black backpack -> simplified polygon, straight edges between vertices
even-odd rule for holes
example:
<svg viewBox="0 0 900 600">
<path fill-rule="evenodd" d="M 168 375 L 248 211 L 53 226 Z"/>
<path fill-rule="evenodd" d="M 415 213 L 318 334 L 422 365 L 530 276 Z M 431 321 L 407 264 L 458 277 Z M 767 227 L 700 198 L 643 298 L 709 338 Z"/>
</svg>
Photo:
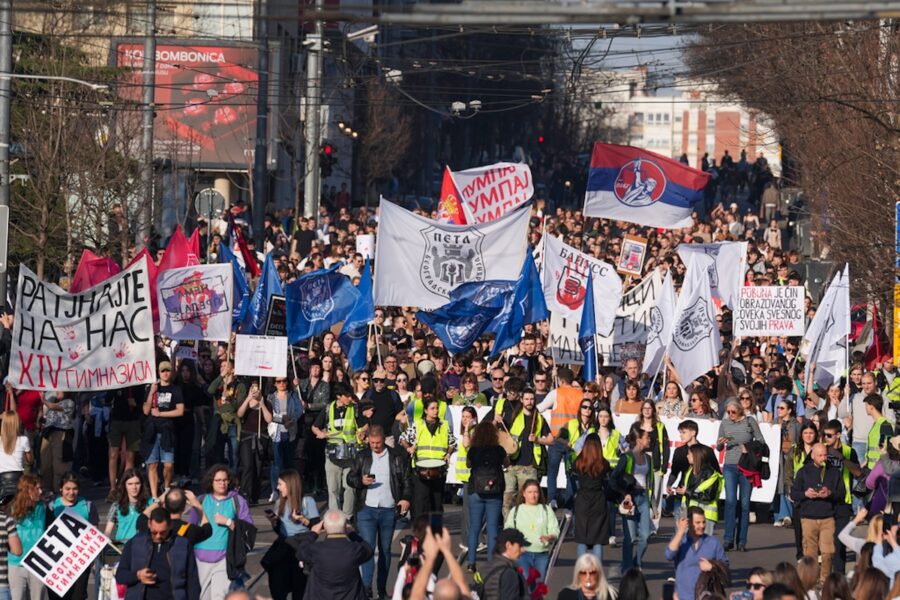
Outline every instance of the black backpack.
<svg viewBox="0 0 900 600">
<path fill-rule="evenodd" d="M 471 465 L 471 471 L 470 482 L 472 491 L 480 496 L 483 495 L 497 495 L 503 492 L 504 477 L 502 465 L 490 460 L 492 454 L 485 452 L 481 454 L 481 462 Z"/>
</svg>

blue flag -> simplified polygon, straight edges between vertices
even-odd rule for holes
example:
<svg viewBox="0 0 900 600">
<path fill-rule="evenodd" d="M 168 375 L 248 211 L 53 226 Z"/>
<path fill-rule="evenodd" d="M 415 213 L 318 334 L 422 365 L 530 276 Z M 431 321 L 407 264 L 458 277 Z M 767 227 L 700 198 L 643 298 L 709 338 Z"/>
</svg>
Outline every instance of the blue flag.
<svg viewBox="0 0 900 600">
<path fill-rule="evenodd" d="M 496 337 L 493 349 L 493 355 L 518 343 L 525 325 L 549 318 L 549 314 L 545 302 L 538 272 L 530 252 L 526 252 L 526 257 L 518 279 L 514 281 L 496 280 L 463 284 L 450 293 L 450 302 L 431 313 L 419 312 L 416 317 L 430 326 L 450 351 L 457 352 L 465 351 L 482 333 L 494 333 Z"/>
<path fill-rule="evenodd" d="M 448 303 L 430 312 L 420 311 L 416 313 L 417 319 L 429 326 L 443 343 L 446 349 L 454 354 L 464 352 L 482 335 L 495 317 L 500 313 L 503 307 L 503 295 L 493 296 L 501 301 L 480 306 L 468 298 L 453 299 Z M 481 282 L 473 285 L 481 286 L 491 283 L 512 283 L 510 282 Z"/>
<path fill-rule="evenodd" d="M 582 372 L 582 377 L 585 382 L 595 381 L 597 371 L 597 356 L 595 347 L 597 334 L 594 308 L 592 275 L 589 270 L 586 286 L 586 293 L 583 305 L 578 341 L 584 356 L 584 366 Z"/>
<path fill-rule="evenodd" d="M 271 295 L 283 295 L 283 288 L 272 258 L 271 254 L 267 254 L 265 261 L 257 286 L 243 315 L 241 323 L 241 333 L 251 335 L 261 335 L 265 333 L 266 324 L 270 299 Z"/>
<path fill-rule="evenodd" d="M 368 323 L 374 320 L 375 309 L 372 291 L 372 285 L 371 272 L 368 259 L 366 259 L 358 286 L 359 298 L 345 321 L 338 338 L 341 347 L 344 353 L 348 358 L 351 370 L 360 371 L 366 367 L 367 359 Z"/>
<path fill-rule="evenodd" d="M 249 303 L 250 289 L 246 279 L 242 268 L 234 255 L 226 244 L 219 242 L 219 263 L 231 262 L 233 273 L 233 311 L 232 326 L 235 330 L 243 319 L 244 313 Z"/>
<path fill-rule="evenodd" d="M 358 300 L 360 293 L 348 277 L 338 272 L 336 265 L 328 269 L 321 269 L 307 274 L 286 285 L 286 303 L 288 340 L 292 344 L 319 334 L 336 324 L 347 319 Z"/>
</svg>

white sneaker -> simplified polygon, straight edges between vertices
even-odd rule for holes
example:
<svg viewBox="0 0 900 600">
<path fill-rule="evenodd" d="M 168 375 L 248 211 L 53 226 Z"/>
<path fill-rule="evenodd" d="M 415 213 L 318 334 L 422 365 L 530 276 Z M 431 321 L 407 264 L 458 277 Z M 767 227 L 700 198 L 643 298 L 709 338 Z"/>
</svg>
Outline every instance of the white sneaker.
<svg viewBox="0 0 900 600">
<path fill-rule="evenodd" d="M 792 521 L 790 517 L 785 517 L 783 520 L 783 524 L 785 527 L 789 527 L 792 525 Z"/>
<path fill-rule="evenodd" d="M 275 490 L 270 496 L 268 500 L 268 503 L 274 503 L 279 499 L 280 495 Z"/>
<path fill-rule="evenodd" d="M 617 547 L 617 541 L 615 536 L 610 536 L 609 541 L 609 545 L 613 547 Z"/>
<path fill-rule="evenodd" d="M 750 512 L 749 515 L 749 523 L 754 524 L 757 522 L 756 512 Z"/>
<path fill-rule="evenodd" d="M 774 520 L 773 526 L 776 527 L 780 528 L 784 526 L 783 521 L 781 520 L 776 520 L 775 522 Z"/>
</svg>

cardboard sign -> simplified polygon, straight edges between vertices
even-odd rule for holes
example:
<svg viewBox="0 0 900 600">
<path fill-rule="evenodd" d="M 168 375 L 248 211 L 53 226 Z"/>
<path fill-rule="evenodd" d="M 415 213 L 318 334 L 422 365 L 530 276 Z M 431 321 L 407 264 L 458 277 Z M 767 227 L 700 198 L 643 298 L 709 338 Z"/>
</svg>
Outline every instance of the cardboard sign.
<svg viewBox="0 0 900 600">
<path fill-rule="evenodd" d="M 231 264 L 218 264 L 198 265 L 162 271 L 158 276 L 157 289 L 160 320 L 160 333 L 171 339 L 225 341 L 230 339 L 232 320 L 233 270 Z"/>
<path fill-rule="evenodd" d="M 181 359 L 198 360 L 199 356 L 198 349 L 198 343 L 194 340 L 182 340 L 175 346 L 174 356 L 177 360 Z"/>
<path fill-rule="evenodd" d="M 356 251 L 362 255 L 364 259 L 370 259 L 374 258 L 375 252 L 375 236 L 372 234 L 356 235 Z"/>
<path fill-rule="evenodd" d="M 805 331 L 804 308 L 804 288 L 800 286 L 745 286 L 740 288 L 738 304 L 733 316 L 734 335 L 738 337 L 753 336 L 802 336 Z"/>
<path fill-rule="evenodd" d="M 70 509 L 65 509 L 48 528 L 22 560 L 21 565 L 38 578 L 49 589 L 62 597 L 79 578 L 83 573 L 89 570 L 109 540 L 101 531 Z"/>
<path fill-rule="evenodd" d="M 267 336 L 237 335 L 235 347 L 235 374 L 240 376 L 287 377 L 287 337 L 281 336 Z"/>
<path fill-rule="evenodd" d="M 71 294 L 51 283 L 42 281 L 24 265 L 20 267 L 8 380 L 17 388 L 47 391 L 82 391 L 114 389 L 155 382 L 156 378 L 155 350 L 150 288 L 145 260 L 140 260 L 126 270 L 87 290 Z"/>
<path fill-rule="evenodd" d="M 620 255 L 616 265 L 617 271 L 623 274 L 640 277 L 642 273 L 644 261 L 647 249 L 647 239 L 630 235 L 625 235 L 622 243 Z"/>
<path fill-rule="evenodd" d="M 267 315 L 265 334 L 269 336 L 287 336 L 287 319 L 286 304 L 284 296 L 273 294 L 270 298 Z"/>
</svg>

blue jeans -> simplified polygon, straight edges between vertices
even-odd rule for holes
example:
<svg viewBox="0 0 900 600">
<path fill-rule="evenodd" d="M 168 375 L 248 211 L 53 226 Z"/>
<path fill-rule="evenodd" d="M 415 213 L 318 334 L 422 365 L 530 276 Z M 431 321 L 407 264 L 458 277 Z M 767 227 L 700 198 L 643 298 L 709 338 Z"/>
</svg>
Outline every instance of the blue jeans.
<svg viewBox="0 0 900 600">
<path fill-rule="evenodd" d="M 779 495 L 778 509 L 774 516 L 774 521 L 780 521 L 787 517 L 791 517 L 791 506 L 788 501 L 788 497 L 787 492 Z"/>
<path fill-rule="evenodd" d="M 236 470 L 238 466 L 236 456 L 238 446 L 237 429 L 236 425 L 230 425 L 228 429 L 226 440 L 229 466 L 232 470 Z"/>
<path fill-rule="evenodd" d="M 526 579 L 528 578 L 528 574 L 531 567 L 535 568 L 540 574 L 540 580 L 544 582 L 546 575 L 549 562 L 549 552 L 531 552 L 525 551 L 518 560 L 518 564 L 521 568 Z"/>
<path fill-rule="evenodd" d="M 590 553 L 597 557 L 602 563 L 602 545 L 598 544 L 591 546 L 584 544 L 578 543 L 576 551 L 576 559 L 584 554 Z"/>
<path fill-rule="evenodd" d="M 741 507 L 740 522 L 737 538 L 737 545 L 742 546 L 746 545 L 749 525 L 751 486 L 749 479 L 740 472 L 736 464 L 725 464 L 724 468 L 725 490 L 726 495 L 724 508 L 725 512 L 725 523 L 724 540 L 725 544 L 735 543 L 736 511 L 739 490 Z"/>
<path fill-rule="evenodd" d="M 391 561 L 391 544 L 396 522 L 396 514 L 394 508 L 374 508 L 365 506 L 356 515 L 358 531 L 360 535 L 373 549 L 377 547 L 378 551 L 378 566 L 377 589 L 380 593 L 386 590 Z M 374 557 L 363 563 L 361 568 L 363 582 L 366 589 L 371 589 L 375 562 Z"/>
<path fill-rule="evenodd" d="M 568 498 L 563 498 L 561 501 L 556 499 L 557 491 L 557 481 L 560 468 L 563 463 L 565 458 L 568 453 L 568 449 L 558 443 L 553 443 L 547 447 L 548 468 L 547 477 L 548 503 L 557 500 L 557 505 L 564 505 Z"/>
<path fill-rule="evenodd" d="M 292 463 L 294 450 L 294 444 L 287 437 L 283 441 L 273 442 L 273 461 L 270 467 L 270 479 L 272 491 L 275 492 L 277 488 L 277 480 L 281 473 L 285 470 L 293 467 Z"/>
<path fill-rule="evenodd" d="M 475 564 L 479 536 L 482 526 L 486 521 L 487 527 L 487 548 L 488 560 L 492 559 L 497 536 L 502 526 L 502 495 L 490 496 L 483 496 L 473 493 L 468 495 L 469 522 L 468 537 L 468 564 Z"/>
<path fill-rule="evenodd" d="M 624 525 L 624 535 L 622 561 L 622 572 L 634 566 L 641 568 L 642 560 L 648 545 L 651 526 L 651 510 L 649 498 L 646 492 L 639 492 L 631 495 L 635 508 L 635 515 L 630 517 L 623 517 Z M 637 547 L 634 546 L 634 539 L 637 539 Z"/>
<path fill-rule="evenodd" d="M 852 449 L 856 451 L 858 459 L 861 461 L 861 465 L 865 467 L 866 461 L 867 442 L 852 442 L 851 445 Z M 851 494 L 853 514 L 856 514 L 860 508 L 863 508 L 865 504 L 865 499 Z"/>
</svg>

